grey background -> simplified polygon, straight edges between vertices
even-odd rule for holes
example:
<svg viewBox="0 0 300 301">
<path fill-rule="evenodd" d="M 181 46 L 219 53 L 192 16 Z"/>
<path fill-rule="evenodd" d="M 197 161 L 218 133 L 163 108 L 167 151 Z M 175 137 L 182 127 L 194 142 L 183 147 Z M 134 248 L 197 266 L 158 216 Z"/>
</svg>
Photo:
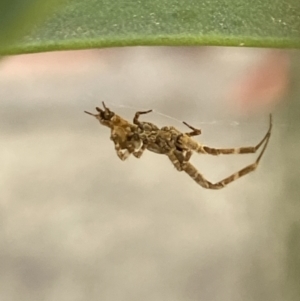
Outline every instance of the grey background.
<svg viewBox="0 0 300 301">
<path fill-rule="evenodd" d="M 166 157 L 147 152 L 138 160 L 133 157 L 122 163 L 116 156 L 108 131 L 92 118 L 83 114 L 83 110 L 93 111 L 104 100 L 110 109 L 131 120 L 136 110 L 155 109 L 154 113 L 143 118 L 161 125 L 173 125 L 183 130 L 182 119 L 203 130 L 198 140 L 212 146 L 229 147 L 255 144 L 264 136 L 268 125 L 267 110 L 251 116 L 242 116 L 233 111 L 224 99 L 227 89 L 249 68 L 264 56 L 268 50 L 223 48 L 136 48 L 95 51 L 90 53 L 86 61 L 73 65 L 67 59 L 52 68 L 45 55 L 45 70 L 32 64 L 32 72 L 16 68 L 10 73 L 0 67 L 0 189 L 0 300 L 206 300 L 297 300 L 299 272 L 299 200 L 297 114 L 296 83 L 299 52 L 290 52 L 293 62 L 291 87 L 289 101 L 274 109 L 274 129 L 270 144 L 257 171 L 219 191 L 204 190 L 185 174 L 176 171 Z M 216 181 L 255 160 L 255 156 L 206 157 L 195 154 L 191 161 L 209 180 Z"/>
</svg>

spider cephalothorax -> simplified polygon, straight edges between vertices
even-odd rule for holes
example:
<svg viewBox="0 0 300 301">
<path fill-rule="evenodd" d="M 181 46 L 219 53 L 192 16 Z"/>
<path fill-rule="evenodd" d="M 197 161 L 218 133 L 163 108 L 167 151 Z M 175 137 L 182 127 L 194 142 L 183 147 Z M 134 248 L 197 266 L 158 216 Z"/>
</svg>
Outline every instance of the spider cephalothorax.
<svg viewBox="0 0 300 301">
<path fill-rule="evenodd" d="M 96 107 L 96 112 L 97 110 L 98 114 L 95 114 L 85 111 L 84 112 L 95 117 L 101 124 L 110 128 L 111 128 L 115 125 L 116 125 L 123 122 L 121 121 L 125 121 L 124 119 L 117 115 L 112 111 L 108 108 L 106 106 L 104 102 L 102 102 L 103 108 L 105 109 L 102 109 L 98 107 Z"/>
<path fill-rule="evenodd" d="M 104 110 L 96 108 L 99 114 L 95 115 L 88 112 L 85 112 L 96 117 L 102 124 L 111 128 L 111 140 L 113 140 L 117 154 L 121 160 L 125 160 L 131 153 L 139 159 L 146 149 L 157 154 L 163 154 L 167 156 L 177 170 L 186 172 L 194 181 L 203 187 L 209 189 L 220 189 L 232 182 L 256 169 L 266 149 L 271 135 L 272 123 L 272 117 L 270 114 L 269 125 L 269 129 L 261 141 L 255 146 L 235 148 L 212 148 L 201 144 L 191 137 L 201 135 L 201 130 L 195 128 L 184 122 L 183 123 L 193 131 L 184 133 L 172 126 L 167 126 L 160 128 L 154 124 L 149 122 L 143 122 L 139 120 L 140 115 L 149 113 L 153 110 L 136 112 L 132 124 L 108 109 L 103 102 Z M 212 183 L 204 178 L 198 171 L 189 161 L 194 152 L 202 154 L 218 155 L 223 154 L 244 154 L 255 153 L 263 144 L 263 147 L 256 161 L 237 172 L 216 183 Z"/>
<path fill-rule="evenodd" d="M 121 160 L 126 160 L 131 153 L 136 156 L 139 156 L 139 150 L 142 146 L 142 142 L 136 134 L 136 126 L 130 123 L 129 122 L 113 112 L 108 108 L 106 107 L 104 102 L 102 102 L 104 110 L 98 107 L 95 108 L 100 114 L 93 114 L 89 112 L 85 111 L 84 112 L 95 117 L 101 124 L 111 129 L 111 133 L 110 138 L 114 143 L 116 152 L 118 156 Z"/>
</svg>

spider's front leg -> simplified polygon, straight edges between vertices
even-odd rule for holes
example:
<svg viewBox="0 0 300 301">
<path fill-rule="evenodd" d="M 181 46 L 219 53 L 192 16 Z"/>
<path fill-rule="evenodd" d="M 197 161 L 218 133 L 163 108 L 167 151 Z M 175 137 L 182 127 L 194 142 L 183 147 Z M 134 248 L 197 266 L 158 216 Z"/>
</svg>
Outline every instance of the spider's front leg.
<svg viewBox="0 0 300 301">
<path fill-rule="evenodd" d="M 148 123 L 143 122 L 140 122 L 139 119 L 140 115 L 147 114 L 153 111 L 154 110 L 149 110 L 147 111 L 140 111 L 136 112 L 135 117 L 134 115 L 133 123 L 137 125 L 142 128 L 143 128 L 143 125 Z"/>
<path fill-rule="evenodd" d="M 115 150 L 119 158 L 123 161 L 127 159 L 130 155 L 131 154 L 135 154 L 136 151 L 140 149 L 142 145 L 142 141 L 135 135 L 129 127 L 116 126 L 111 130 L 111 134 L 110 138 L 113 142 L 115 147 Z"/>
<path fill-rule="evenodd" d="M 111 120 L 106 120 L 102 118 L 101 113 L 99 114 L 94 114 L 87 111 L 83 111 L 87 114 L 93 116 L 103 125 L 110 128 L 112 127 L 112 123 Z M 98 112 L 100 111 L 98 110 L 97 110 Z"/>
<path fill-rule="evenodd" d="M 134 145 L 130 142 L 127 144 L 125 148 L 120 146 L 121 145 L 117 142 L 115 142 L 115 149 L 118 156 L 122 161 L 125 161 L 132 153 L 136 158 L 140 158 L 146 148 L 143 144 L 140 148 L 140 149 L 137 150 Z"/>
<path fill-rule="evenodd" d="M 139 121 L 139 116 L 143 114 L 146 114 L 152 112 L 152 110 L 147 110 L 149 111 L 142 111 L 136 112 L 136 113 L 134 117 L 133 122 L 138 127 L 137 132 L 137 134 L 139 137 L 143 142 L 144 143 L 148 143 L 148 141 L 150 145 L 150 141 L 148 140 L 152 140 L 154 139 L 153 137 L 157 135 L 159 131 L 159 129 L 155 124 L 148 122 L 143 122 Z"/>
<path fill-rule="evenodd" d="M 128 149 L 123 149 L 118 142 L 116 142 L 114 144 L 115 146 L 115 150 L 118 157 L 123 161 L 125 161 L 130 155 L 131 154 Z"/>
</svg>

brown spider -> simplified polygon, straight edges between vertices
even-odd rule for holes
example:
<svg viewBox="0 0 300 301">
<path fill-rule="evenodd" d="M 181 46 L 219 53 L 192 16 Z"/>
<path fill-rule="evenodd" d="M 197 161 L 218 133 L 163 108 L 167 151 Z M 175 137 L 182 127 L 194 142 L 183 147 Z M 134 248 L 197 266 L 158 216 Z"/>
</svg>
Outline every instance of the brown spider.
<svg viewBox="0 0 300 301">
<path fill-rule="evenodd" d="M 108 108 L 106 107 L 104 102 L 102 102 L 104 109 L 103 111 L 100 107 L 95 107 L 99 114 L 93 114 L 89 112 L 85 111 L 84 112 L 95 117 L 103 125 L 111 129 L 111 134 L 110 138 L 114 143 L 116 152 L 118 156 L 122 161 L 126 160 L 129 156 L 131 154 L 139 158 L 139 150 L 142 146 L 142 142 L 135 134 L 136 130 L 136 126 L 130 123 L 129 122 L 113 112 Z"/>
<path fill-rule="evenodd" d="M 174 127 L 170 126 L 159 128 L 155 125 L 149 122 L 143 122 L 139 121 L 139 115 L 149 113 L 153 110 L 136 112 L 132 124 L 110 111 L 103 102 L 104 110 L 96 108 L 100 114 L 95 115 L 88 112 L 85 112 L 96 117 L 102 124 L 111 128 L 111 139 L 114 141 L 116 150 L 119 157 L 124 161 L 131 153 L 140 159 L 145 149 L 160 154 L 166 154 L 172 163 L 178 171 L 185 171 L 189 176 L 193 178 L 195 182 L 205 188 L 212 189 L 220 189 L 224 187 L 228 184 L 249 173 L 256 169 L 269 141 L 272 127 L 272 117 L 270 114 L 269 130 L 260 142 L 254 147 L 229 148 L 222 149 L 212 148 L 202 145 L 190 137 L 201 134 L 201 130 L 195 128 L 184 122 L 183 123 L 193 131 L 186 133 L 182 133 Z M 224 154 L 244 154 L 255 153 L 261 146 L 265 143 L 263 148 L 256 161 L 237 172 L 216 183 L 212 183 L 205 179 L 189 161 L 193 151 L 198 153 L 215 155 Z M 125 150 L 126 156 L 119 154 L 120 150 Z"/>
</svg>

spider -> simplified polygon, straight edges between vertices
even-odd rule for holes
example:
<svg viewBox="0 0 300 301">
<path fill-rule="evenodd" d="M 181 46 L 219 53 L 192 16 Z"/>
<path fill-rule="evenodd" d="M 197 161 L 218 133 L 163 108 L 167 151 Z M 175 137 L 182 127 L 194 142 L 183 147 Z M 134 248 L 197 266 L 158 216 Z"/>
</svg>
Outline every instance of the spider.
<svg viewBox="0 0 300 301">
<path fill-rule="evenodd" d="M 111 129 L 111 139 L 115 143 L 115 148 L 120 159 L 125 160 L 132 153 L 135 157 L 140 158 L 145 149 L 160 154 L 165 154 L 169 159 L 178 171 L 185 171 L 198 184 L 204 188 L 211 189 L 220 189 L 224 187 L 228 184 L 249 173 L 256 169 L 266 149 L 271 134 L 272 124 L 272 117 L 270 114 L 269 128 L 262 140 L 255 146 L 236 148 L 212 148 L 201 144 L 190 137 L 201 135 L 201 130 L 193 127 L 185 122 L 182 122 L 193 131 L 184 133 L 171 126 L 167 126 L 160 128 L 149 122 L 141 122 L 139 119 L 140 115 L 152 112 L 152 110 L 136 112 L 132 124 L 125 120 L 108 109 L 103 102 L 104 110 L 96 108 L 99 114 L 93 114 L 85 111 L 86 113 L 96 117 L 101 123 Z M 224 154 L 244 154 L 255 153 L 264 143 L 264 145 L 256 161 L 237 172 L 216 183 L 212 183 L 204 178 L 189 161 L 194 151 L 198 153 L 215 155 Z"/>
</svg>

